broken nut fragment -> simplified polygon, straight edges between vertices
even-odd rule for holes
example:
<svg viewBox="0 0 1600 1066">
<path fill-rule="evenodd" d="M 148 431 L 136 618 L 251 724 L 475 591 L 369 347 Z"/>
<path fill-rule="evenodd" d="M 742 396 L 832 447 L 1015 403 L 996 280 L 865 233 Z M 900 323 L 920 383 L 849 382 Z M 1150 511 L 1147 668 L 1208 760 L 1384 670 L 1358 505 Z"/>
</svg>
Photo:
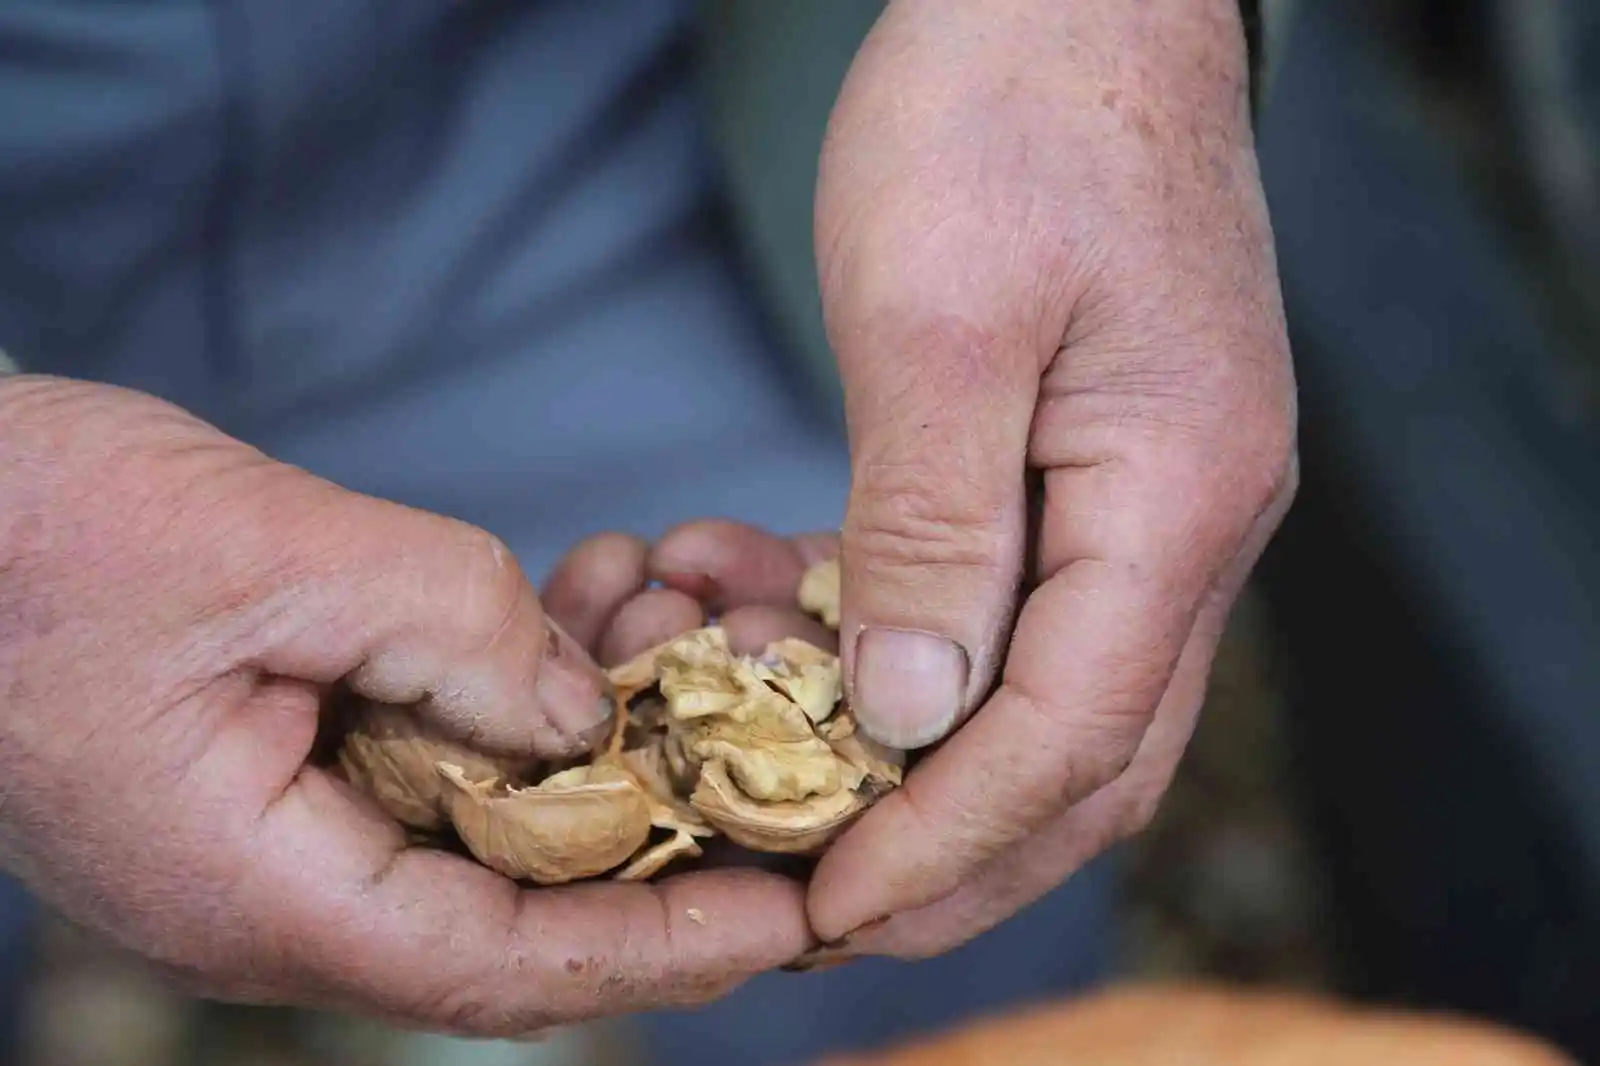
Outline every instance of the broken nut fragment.
<svg viewBox="0 0 1600 1066">
<path fill-rule="evenodd" d="M 809 568 L 803 576 L 798 590 L 797 597 L 800 607 L 807 612 L 816 616 L 829 628 L 838 630 L 840 623 L 841 589 L 841 563 L 835 558 L 817 564 Z"/>
<path fill-rule="evenodd" d="M 756 851 L 806 855 L 819 851 L 880 796 L 900 783 L 902 772 L 898 754 L 875 746 L 857 734 L 853 718 L 843 702 L 837 657 L 795 638 L 774 642 L 755 658 L 734 655 L 721 628 L 709 627 L 690 632 L 621 667 L 618 672 L 640 686 L 650 676 L 665 705 L 646 704 L 665 760 L 678 750 L 694 783 L 687 802 L 705 821 L 738 844 Z"/>
<path fill-rule="evenodd" d="M 754 656 L 734 654 L 720 626 L 689 631 L 608 671 L 621 711 L 610 744 L 580 765 L 548 766 L 491 759 L 432 735 L 400 708 L 375 709 L 358 720 L 339 752 L 347 777 L 412 829 L 438 834 L 452 832 L 479 862 L 511 878 L 550 885 L 606 875 L 622 880 L 645 880 L 681 860 L 702 855 L 702 840 L 721 835 L 750 850 L 791 855 L 815 855 L 903 778 L 903 755 L 859 734 L 844 696 L 837 656 L 799 639 L 778 640 Z M 808 570 L 796 594 L 801 607 L 837 628 L 840 572 L 835 561 Z"/>
<path fill-rule="evenodd" d="M 499 780 L 474 781 L 458 766 L 441 762 L 437 772 L 447 784 L 447 811 L 462 840 L 477 860 L 507 876 L 547 885 L 600 875 L 627 861 L 647 840 L 651 828 L 650 805 L 646 792 L 627 772 L 609 764 L 582 766 L 562 771 L 529 788 L 513 787 Z"/>
<path fill-rule="evenodd" d="M 434 767 L 443 760 L 457 765 L 476 778 L 513 774 L 521 765 L 518 761 L 488 756 L 438 735 L 401 707 L 368 703 L 355 712 L 354 721 L 337 756 L 346 780 L 376 801 L 384 811 L 410 829 L 433 833 L 446 825 L 445 788 Z"/>
</svg>

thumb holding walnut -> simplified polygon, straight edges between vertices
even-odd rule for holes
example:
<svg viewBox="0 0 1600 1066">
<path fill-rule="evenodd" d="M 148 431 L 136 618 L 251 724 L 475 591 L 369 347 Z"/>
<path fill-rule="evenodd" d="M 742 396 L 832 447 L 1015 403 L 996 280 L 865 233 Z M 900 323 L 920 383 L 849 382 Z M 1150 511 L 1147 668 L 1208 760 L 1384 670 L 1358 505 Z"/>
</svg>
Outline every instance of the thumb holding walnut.
<svg viewBox="0 0 1600 1066">
<path fill-rule="evenodd" d="M 1229 609 L 1295 493 L 1296 392 L 1268 219 L 1250 127 L 1246 41 L 1235 0 L 1067 4 L 1016 0 L 1002 4 L 889 2 L 854 61 L 831 118 L 817 186 L 816 236 L 823 307 L 844 385 L 853 479 L 841 539 L 841 648 L 853 707 L 865 732 L 904 748 L 941 743 L 822 860 L 811 886 L 815 931 L 853 955 L 927 956 L 948 950 L 1012 915 L 1150 818 L 1186 745 Z"/>
<path fill-rule="evenodd" d="M 549 621 L 509 552 L 489 535 L 461 523 L 353 494 L 268 458 L 167 405 L 132 392 L 53 379 L 15 378 L 0 384 L 0 862 L 52 905 L 216 997 L 348 1009 L 426 1028 L 480 1035 L 515 1035 L 580 1018 L 700 998 L 794 956 L 809 944 L 798 888 L 751 872 L 685 877 L 660 886 L 612 885 L 532 893 L 458 856 L 408 848 L 403 829 L 333 775 L 308 764 L 325 699 L 341 683 L 369 699 L 408 706 L 445 734 L 492 754 L 558 756 L 582 752 L 607 731 L 611 703 L 601 674 L 582 649 Z M 705 920 L 680 930 L 672 917 L 693 910 Z"/>
</svg>

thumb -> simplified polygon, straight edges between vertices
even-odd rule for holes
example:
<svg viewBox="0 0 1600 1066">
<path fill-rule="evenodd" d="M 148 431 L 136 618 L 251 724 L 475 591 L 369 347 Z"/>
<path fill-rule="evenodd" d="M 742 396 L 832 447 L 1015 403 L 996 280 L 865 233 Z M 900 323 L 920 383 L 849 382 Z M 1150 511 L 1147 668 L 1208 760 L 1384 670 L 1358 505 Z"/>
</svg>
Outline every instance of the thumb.
<svg viewBox="0 0 1600 1066">
<path fill-rule="evenodd" d="M 884 743 L 909 750 L 940 740 L 980 703 L 1000 665 L 1018 590 L 1026 538 L 1025 477 L 1026 448 L 1038 382 L 1037 359 L 1022 345 L 1007 345 L 966 327 L 904 328 L 844 325 L 836 340 L 851 444 L 852 482 L 841 538 L 841 649 L 848 693 L 864 732 Z"/>
<path fill-rule="evenodd" d="M 385 703 L 410 705 L 452 737 L 486 750 L 554 757 L 589 751 L 605 734 L 613 711 L 608 683 L 583 648 L 544 614 L 534 590 L 506 546 L 487 532 L 454 520 L 336 489 L 330 502 L 315 509 L 313 526 L 302 539 L 328 548 L 299 554 L 317 560 L 279 588 L 283 627 L 263 665 L 271 673 L 325 683 L 345 680 L 357 694 Z"/>
</svg>

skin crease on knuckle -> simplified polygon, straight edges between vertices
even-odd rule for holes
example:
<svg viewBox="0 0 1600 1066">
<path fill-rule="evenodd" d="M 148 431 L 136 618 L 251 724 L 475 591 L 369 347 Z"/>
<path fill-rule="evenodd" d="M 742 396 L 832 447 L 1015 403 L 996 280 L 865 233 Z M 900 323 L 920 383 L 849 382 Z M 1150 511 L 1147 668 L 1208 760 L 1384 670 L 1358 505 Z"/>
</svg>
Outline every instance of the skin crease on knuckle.
<svg viewBox="0 0 1600 1066">
<path fill-rule="evenodd" d="M 929 572 L 941 568 L 966 571 L 998 572 L 1014 563 L 1001 546 L 995 545 L 997 529 L 1003 535 L 1009 526 L 1020 548 L 1021 513 L 1008 514 L 1001 500 L 980 500 L 963 504 L 959 513 L 946 500 L 931 473 L 914 467 L 870 466 L 859 471 L 856 484 L 863 500 L 871 500 L 871 508 L 860 508 L 846 517 L 846 543 L 864 555 L 881 577 L 900 570 L 915 574 L 918 581 L 927 581 Z"/>
<path fill-rule="evenodd" d="M 873 390 L 851 404 L 854 470 L 850 508 L 845 517 L 845 542 L 881 568 L 926 573 L 931 566 L 990 571 L 1014 565 L 1023 532 L 1020 459 L 1025 442 L 1032 384 L 993 355 L 995 343 L 964 325 L 937 321 L 897 338 L 922 356 L 904 359 L 902 371 L 891 372 L 892 364 L 878 368 Z M 1015 489 L 1002 478 L 982 477 L 944 467 L 951 463 L 986 473 L 1006 466 L 1013 455 L 1019 459 Z M 954 481 L 962 485 L 959 494 L 948 490 Z"/>
</svg>

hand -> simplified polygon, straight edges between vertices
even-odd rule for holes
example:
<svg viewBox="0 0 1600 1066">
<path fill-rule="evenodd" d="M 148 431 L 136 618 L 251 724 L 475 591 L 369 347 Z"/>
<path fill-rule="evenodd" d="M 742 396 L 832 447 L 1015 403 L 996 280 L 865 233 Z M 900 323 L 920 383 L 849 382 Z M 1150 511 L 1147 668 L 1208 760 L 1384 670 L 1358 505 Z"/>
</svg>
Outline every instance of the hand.
<svg viewBox="0 0 1600 1066">
<path fill-rule="evenodd" d="M 857 56 L 830 123 L 818 191 L 817 244 L 826 322 L 844 380 L 854 479 L 843 529 L 843 653 L 849 692 L 864 729 L 887 743 L 916 748 L 949 736 L 821 862 L 808 897 L 813 930 L 860 953 L 918 956 L 941 952 L 990 927 L 1055 886 L 1096 853 L 1147 823 L 1189 738 L 1228 609 L 1289 504 L 1296 483 L 1294 387 L 1266 210 L 1256 168 L 1247 106 L 1245 50 L 1235 0 L 892 2 Z"/>
<path fill-rule="evenodd" d="M 0 861 L 43 899 L 210 997 L 353 1010 L 404 1025 L 475 1035 L 516 1036 L 563 1022 L 714 997 L 748 976 L 789 960 L 810 945 L 799 886 L 749 870 L 687 875 L 653 886 L 597 884 L 528 892 L 469 860 L 407 846 L 402 830 L 335 778 L 307 764 L 325 697 L 342 684 L 371 699 L 408 704 L 454 736 L 495 752 L 575 753 L 605 729 L 602 677 L 578 643 L 551 624 L 508 551 L 487 534 L 462 524 L 347 492 L 269 459 L 168 406 L 137 393 L 27 376 L 0 383 Z"/>
</svg>

